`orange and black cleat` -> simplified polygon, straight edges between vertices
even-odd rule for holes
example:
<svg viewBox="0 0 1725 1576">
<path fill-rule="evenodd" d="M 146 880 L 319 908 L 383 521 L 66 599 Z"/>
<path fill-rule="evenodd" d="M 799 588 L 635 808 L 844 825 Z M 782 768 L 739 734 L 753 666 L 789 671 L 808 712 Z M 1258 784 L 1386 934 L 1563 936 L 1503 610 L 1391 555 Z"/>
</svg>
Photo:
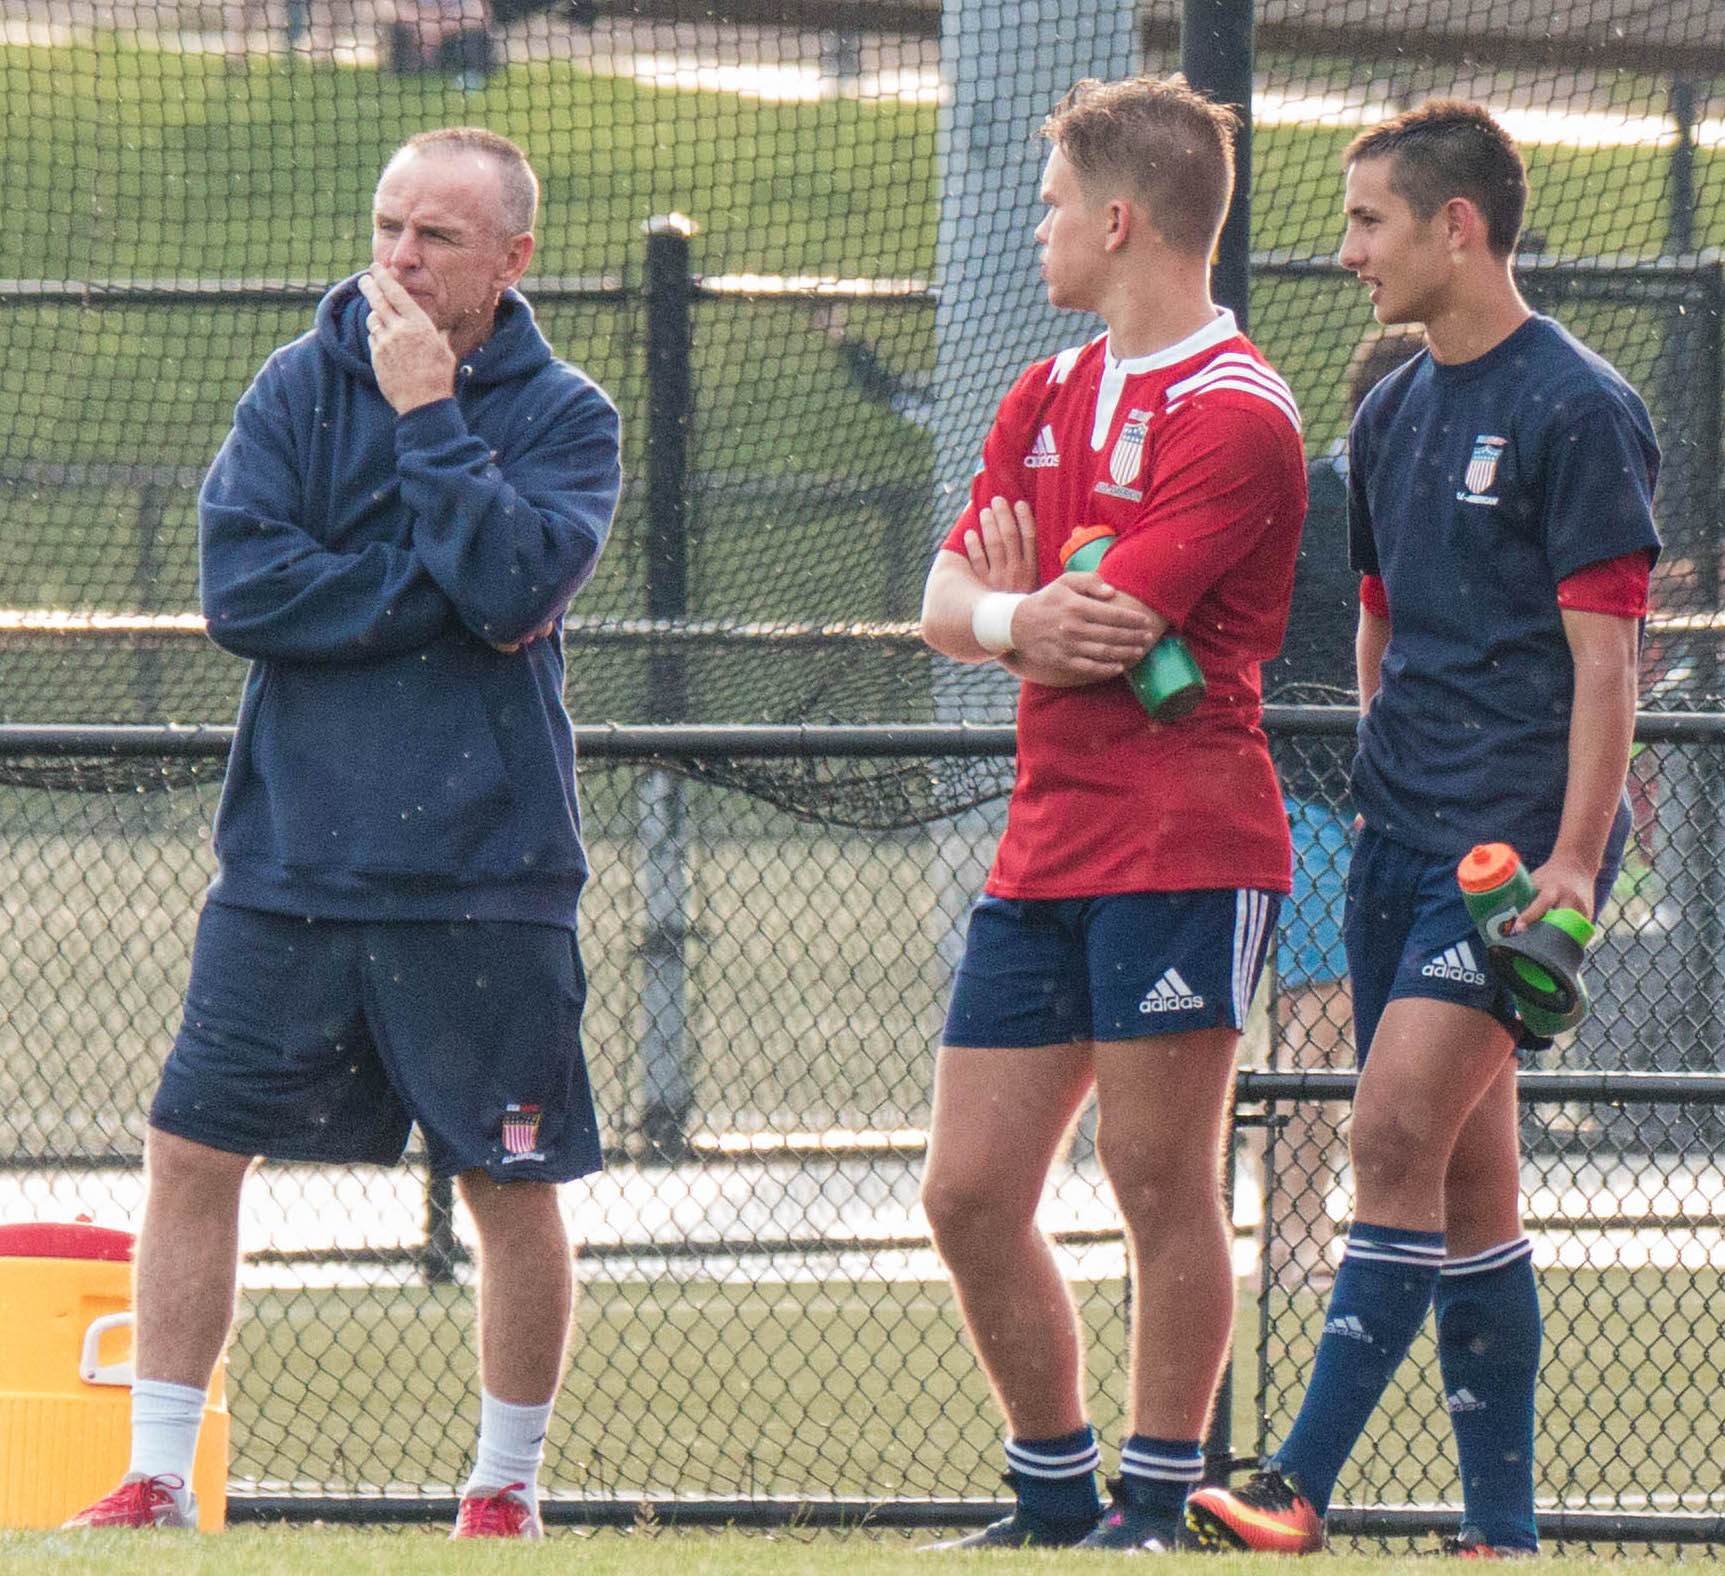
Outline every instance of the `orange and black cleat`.
<svg viewBox="0 0 1725 1576">
<path fill-rule="evenodd" d="M 1200 1548 L 1211 1550 L 1238 1550 L 1299 1555 L 1321 1552 L 1325 1544 L 1323 1521 L 1309 1501 L 1274 1468 L 1257 1471 L 1238 1492 L 1214 1485 L 1193 1491 L 1186 1504 L 1186 1523 Z"/>
</svg>

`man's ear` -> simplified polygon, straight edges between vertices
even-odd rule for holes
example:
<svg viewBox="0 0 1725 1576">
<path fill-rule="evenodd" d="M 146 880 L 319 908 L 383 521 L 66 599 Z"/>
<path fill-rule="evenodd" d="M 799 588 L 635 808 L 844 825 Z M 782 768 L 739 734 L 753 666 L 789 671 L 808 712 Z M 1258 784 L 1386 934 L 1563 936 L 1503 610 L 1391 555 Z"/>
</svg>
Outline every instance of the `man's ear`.
<svg viewBox="0 0 1725 1576">
<path fill-rule="evenodd" d="M 523 233 L 513 237 L 506 250 L 502 284 L 506 288 L 514 286 L 525 273 L 535 249 L 535 237 L 530 233 Z"/>
</svg>

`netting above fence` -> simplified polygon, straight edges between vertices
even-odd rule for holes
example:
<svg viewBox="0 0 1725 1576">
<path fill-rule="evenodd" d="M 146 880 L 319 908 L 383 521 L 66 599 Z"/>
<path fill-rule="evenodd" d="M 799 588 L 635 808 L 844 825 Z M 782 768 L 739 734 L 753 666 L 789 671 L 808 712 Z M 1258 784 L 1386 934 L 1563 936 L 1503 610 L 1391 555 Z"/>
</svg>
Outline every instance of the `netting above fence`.
<svg viewBox="0 0 1725 1576">
<path fill-rule="evenodd" d="M 381 164 L 405 136 L 436 123 L 481 122 L 521 140 L 545 179 L 540 248 L 526 287 L 555 348 L 596 375 L 624 409 L 628 482 L 612 545 L 572 611 L 568 698 L 579 721 L 1004 721 L 1012 688 L 927 655 L 913 627 L 931 546 L 952 517 L 995 403 L 1018 368 L 1096 327 L 1045 307 L 1033 243 L 1040 116 L 1077 75 L 1177 65 L 1179 8 L 869 0 L 705 8 L 664 0 L 553 6 L 356 0 L 53 5 L 0 0 L 0 128 L 9 202 L 0 265 L 0 721 L 221 723 L 231 719 L 242 671 L 196 632 L 195 490 L 239 395 L 270 349 L 306 328 L 319 288 L 367 262 L 370 192 Z M 1300 397 L 1313 466 L 1328 465 L 1346 424 L 1346 366 L 1371 317 L 1361 289 L 1331 263 L 1340 225 L 1339 150 L 1357 129 L 1431 92 L 1474 94 L 1501 112 L 1527 149 L 1534 191 L 1520 272 L 1525 290 L 1617 364 L 1649 400 L 1666 453 L 1658 516 L 1666 542 L 1644 672 L 1651 705 L 1704 708 L 1719 700 L 1720 300 L 1725 208 L 1716 198 L 1725 61 L 1710 0 L 1625 8 L 1577 1 L 1541 11 L 1455 3 L 1397 17 L 1352 0 L 1269 0 L 1258 9 L 1252 150 L 1250 328 Z M 838 791 L 772 772 L 761 786 L 806 814 L 883 823 L 962 808 L 977 784 L 853 782 Z M 681 277 L 649 276 L 644 222 L 674 213 Z M 665 428 L 665 338 L 681 321 L 689 358 Z M 1342 615 L 1332 642 L 1345 665 L 1352 630 Z"/>
</svg>

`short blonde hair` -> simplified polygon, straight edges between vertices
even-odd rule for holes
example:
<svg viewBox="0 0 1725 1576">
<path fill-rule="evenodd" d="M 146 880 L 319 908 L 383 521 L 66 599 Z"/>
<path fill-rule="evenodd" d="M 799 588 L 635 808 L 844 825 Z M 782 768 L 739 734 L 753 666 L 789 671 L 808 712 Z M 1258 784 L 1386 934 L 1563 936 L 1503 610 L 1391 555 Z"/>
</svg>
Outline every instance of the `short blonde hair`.
<svg viewBox="0 0 1725 1576">
<path fill-rule="evenodd" d="M 1210 257 L 1225 219 L 1234 184 L 1234 137 L 1241 123 L 1234 111 L 1193 89 L 1181 74 L 1163 78 L 1141 76 L 1106 82 L 1087 78 L 1077 83 L 1044 122 L 1038 134 L 1063 151 L 1092 197 L 1125 186 L 1146 203 L 1153 223 L 1167 245 L 1181 253 Z"/>
</svg>

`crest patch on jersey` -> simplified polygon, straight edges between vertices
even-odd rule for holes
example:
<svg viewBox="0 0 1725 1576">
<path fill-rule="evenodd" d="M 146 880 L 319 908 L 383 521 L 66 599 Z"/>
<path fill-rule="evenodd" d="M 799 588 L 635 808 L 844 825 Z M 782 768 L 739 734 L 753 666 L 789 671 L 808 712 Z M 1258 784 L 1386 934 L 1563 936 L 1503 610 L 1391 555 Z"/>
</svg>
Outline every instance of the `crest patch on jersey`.
<svg viewBox="0 0 1725 1576">
<path fill-rule="evenodd" d="M 1131 409 L 1112 450 L 1109 463 L 1110 476 L 1118 486 L 1125 487 L 1133 483 L 1139 475 L 1150 412 L 1142 409 Z"/>
</svg>

